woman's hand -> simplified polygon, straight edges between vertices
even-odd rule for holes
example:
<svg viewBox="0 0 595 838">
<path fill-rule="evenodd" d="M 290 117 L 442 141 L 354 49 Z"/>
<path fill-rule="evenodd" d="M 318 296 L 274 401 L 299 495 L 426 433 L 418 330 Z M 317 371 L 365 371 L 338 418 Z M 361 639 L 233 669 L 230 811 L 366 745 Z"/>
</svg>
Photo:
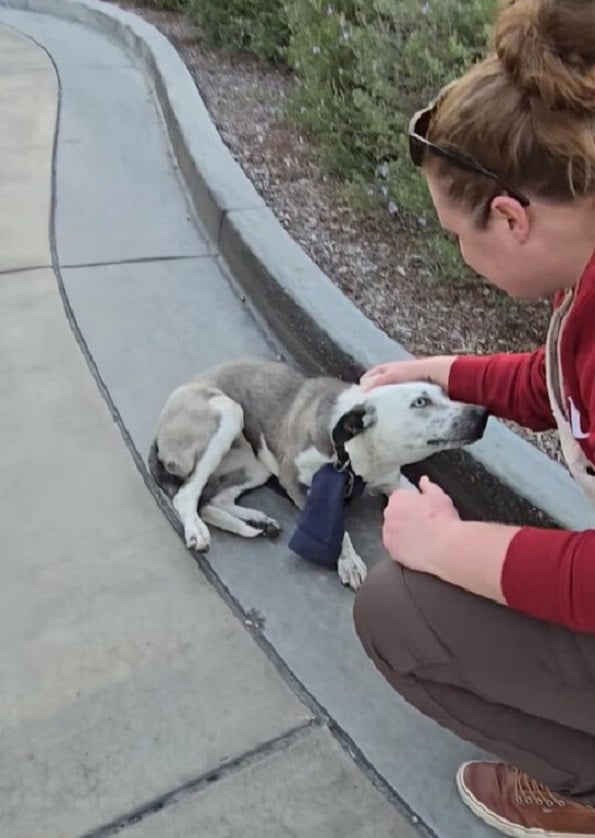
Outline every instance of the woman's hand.
<svg viewBox="0 0 595 838">
<path fill-rule="evenodd" d="M 379 386 L 417 381 L 426 381 L 438 385 L 446 392 L 448 391 L 448 381 L 451 368 L 457 356 L 436 356 L 405 361 L 389 362 L 375 366 L 366 372 L 362 377 L 360 384 L 366 391 Z"/>
<path fill-rule="evenodd" d="M 461 520 L 449 496 L 425 476 L 420 479 L 419 492 L 401 488 L 392 494 L 384 514 L 383 543 L 392 559 L 412 570 L 433 575 L 450 584 L 456 585 L 477 595 L 505 604 L 501 581 L 504 563 L 511 543 L 519 531 L 519 527 Z"/>
<path fill-rule="evenodd" d="M 419 492 L 406 489 L 399 489 L 392 494 L 384 513 L 383 542 L 386 549 L 392 558 L 410 569 L 437 574 L 438 549 L 447 529 L 455 522 L 460 522 L 460 517 L 449 496 L 437 485 L 424 476 L 419 482 Z"/>
</svg>

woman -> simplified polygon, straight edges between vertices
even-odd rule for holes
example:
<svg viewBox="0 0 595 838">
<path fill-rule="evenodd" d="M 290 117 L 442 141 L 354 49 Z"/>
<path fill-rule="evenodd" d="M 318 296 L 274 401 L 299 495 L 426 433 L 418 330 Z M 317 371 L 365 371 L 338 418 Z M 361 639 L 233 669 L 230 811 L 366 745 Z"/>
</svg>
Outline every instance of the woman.
<svg viewBox="0 0 595 838">
<path fill-rule="evenodd" d="M 595 531 L 579 533 L 461 521 L 448 496 L 424 477 L 419 493 L 395 492 L 386 509 L 383 538 L 392 560 L 375 567 L 356 598 L 354 617 L 365 650 L 392 686 L 423 713 L 503 760 L 465 764 L 458 771 L 456 784 L 464 802 L 484 821 L 508 836 L 595 836 Z M 412 161 L 423 169 L 442 226 L 457 237 L 464 260 L 481 275 L 512 296 L 533 299 L 555 296 L 554 312 L 545 347 L 533 353 L 474 357 L 439 357 L 381 365 L 364 375 L 364 387 L 424 378 L 442 386 L 454 399 L 485 405 L 495 415 L 537 430 L 557 427 L 569 469 L 595 503 L 595 0 L 516 0 L 501 11 L 495 27 L 494 53 L 446 88 L 430 107 L 414 116 L 409 130 Z"/>
</svg>

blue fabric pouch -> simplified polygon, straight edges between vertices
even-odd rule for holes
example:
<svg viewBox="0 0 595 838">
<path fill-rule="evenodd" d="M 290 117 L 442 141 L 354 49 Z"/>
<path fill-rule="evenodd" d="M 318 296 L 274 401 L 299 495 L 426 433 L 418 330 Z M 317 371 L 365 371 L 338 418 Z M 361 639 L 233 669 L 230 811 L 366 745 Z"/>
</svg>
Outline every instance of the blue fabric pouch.
<svg viewBox="0 0 595 838">
<path fill-rule="evenodd" d="M 306 560 L 328 568 L 336 568 L 345 531 L 345 506 L 353 497 L 361 495 L 365 486 L 364 482 L 349 470 L 339 470 L 332 464 L 326 464 L 315 474 L 307 496 L 305 507 L 301 512 L 296 528 L 289 542 L 290 549 Z"/>
</svg>

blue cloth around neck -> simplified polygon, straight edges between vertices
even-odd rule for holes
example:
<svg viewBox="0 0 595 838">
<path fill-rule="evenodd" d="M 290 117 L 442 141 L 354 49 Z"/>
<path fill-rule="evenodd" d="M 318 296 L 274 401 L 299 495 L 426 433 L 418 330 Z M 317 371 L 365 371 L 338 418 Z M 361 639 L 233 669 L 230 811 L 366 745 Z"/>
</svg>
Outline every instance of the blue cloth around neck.
<svg viewBox="0 0 595 838">
<path fill-rule="evenodd" d="M 306 560 L 330 568 L 336 568 L 345 531 L 345 505 L 354 497 L 361 495 L 364 489 L 364 483 L 362 479 L 346 471 L 340 471 L 330 462 L 317 471 L 313 478 L 304 507 L 300 514 L 296 528 L 289 542 L 290 549 Z M 349 486 L 353 479 L 353 487 Z"/>
</svg>

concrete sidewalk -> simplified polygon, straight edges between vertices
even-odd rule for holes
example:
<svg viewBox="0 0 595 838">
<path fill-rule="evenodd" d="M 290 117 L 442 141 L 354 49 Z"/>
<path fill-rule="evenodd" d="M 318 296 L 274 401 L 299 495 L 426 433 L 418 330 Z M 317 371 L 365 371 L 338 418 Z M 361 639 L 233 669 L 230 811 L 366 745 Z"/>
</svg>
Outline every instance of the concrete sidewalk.
<svg viewBox="0 0 595 838">
<path fill-rule="evenodd" d="M 4 838 L 68 838 L 116 834 L 178 838 L 194 836 L 413 838 L 415 813 L 442 836 L 487 835 L 455 799 L 451 777 L 458 762 L 474 752 L 400 703 L 368 664 L 354 637 L 350 616 L 352 597 L 333 576 L 300 563 L 282 544 L 248 543 L 218 533 L 203 574 L 151 497 L 137 466 L 148 447 L 158 411 L 172 387 L 207 364 L 246 353 L 269 358 L 278 351 L 257 326 L 222 272 L 215 249 L 189 209 L 151 88 L 130 55 L 95 31 L 50 17 L 0 8 L 0 369 L 4 395 L 0 409 L 5 458 L 2 474 L 3 583 L 0 592 L 0 835 Z M 355 538 L 367 556 L 378 555 L 378 509 L 371 505 L 353 519 Z M 261 492 L 258 503 L 290 529 L 294 513 L 281 498 Z M 358 748 L 355 761 L 345 747 L 351 739 Z M 362 753 L 375 770 L 364 771 Z"/>
</svg>

